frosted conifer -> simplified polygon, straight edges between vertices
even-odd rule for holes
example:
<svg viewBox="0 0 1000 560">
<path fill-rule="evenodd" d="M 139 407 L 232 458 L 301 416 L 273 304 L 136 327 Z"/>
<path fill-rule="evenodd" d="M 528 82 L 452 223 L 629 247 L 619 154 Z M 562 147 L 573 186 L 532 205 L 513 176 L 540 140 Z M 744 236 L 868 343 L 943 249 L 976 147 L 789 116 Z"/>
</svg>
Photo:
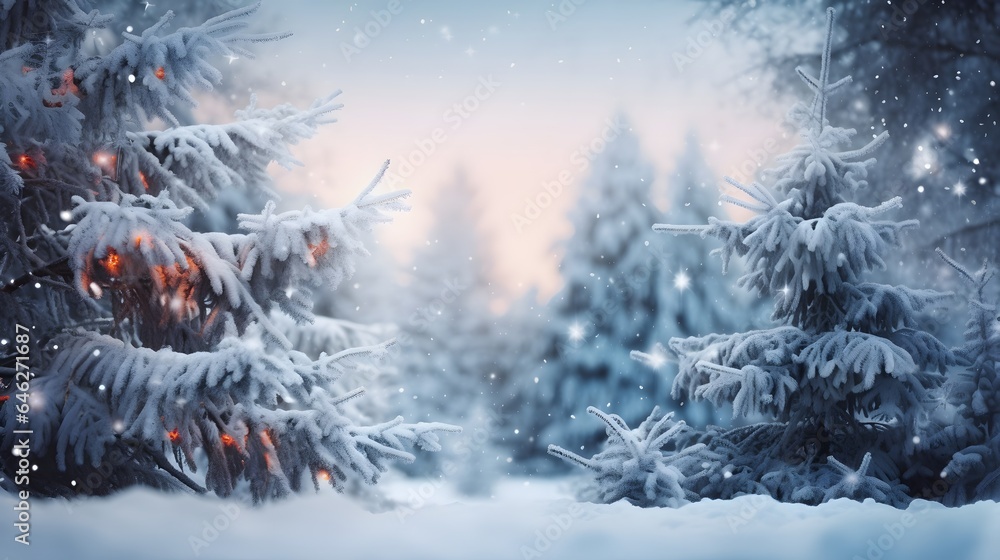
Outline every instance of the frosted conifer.
<svg viewBox="0 0 1000 560">
<path fill-rule="evenodd" d="M 340 107 L 331 96 L 302 111 L 287 104 L 267 110 L 252 104 L 227 125 L 179 125 L 172 108 L 194 103 L 194 90 L 210 88 L 222 78 L 210 61 L 213 56 L 253 57 L 245 46 L 279 39 L 285 35 L 248 33 L 247 22 L 257 5 L 230 11 L 195 26 L 168 31 L 171 12 L 142 32 L 123 32 L 120 43 L 102 56 L 88 56 L 81 47 L 85 34 L 111 23 L 111 16 L 84 11 L 77 0 L 22 0 L 0 5 L 0 195 L 4 212 L 0 221 L 0 304 L 3 332 L 14 332 L 16 323 L 30 327 L 31 414 L 20 414 L 10 385 L 0 406 L 3 448 L 12 449 L 13 429 L 32 429 L 32 459 L 39 467 L 29 487 L 37 495 L 104 494 L 136 484 L 229 495 L 242 483 L 257 500 L 286 495 L 308 483 L 374 483 L 390 461 L 415 459 L 410 448 L 439 449 L 437 433 L 457 429 L 438 423 L 405 424 L 401 418 L 368 425 L 357 423 L 346 404 L 363 393 L 361 386 L 341 391 L 337 381 L 385 356 L 391 341 L 306 355 L 292 348 L 286 322 L 309 324 L 314 290 L 334 288 L 353 273 L 356 260 L 367 255 L 361 238 L 400 209 L 408 192 L 374 193 L 385 166 L 353 202 L 341 209 L 279 212 L 271 202 L 259 213 L 240 214 L 237 233 L 191 231 L 184 221 L 193 209 L 205 209 L 222 190 L 272 193 L 268 164 L 296 165 L 288 147 L 313 134 Z M 0 350 L 0 375 L 15 377 L 15 348 L 7 343 Z M 16 460 L 6 453 L 0 462 L 9 491 Z M 162 131 L 147 128 L 154 117 L 168 124 Z"/>
<path fill-rule="evenodd" d="M 742 194 L 722 198 L 756 214 L 743 224 L 713 217 L 707 226 L 655 225 L 654 230 L 672 233 L 695 233 L 720 239 L 724 268 L 736 256 L 747 264 L 737 285 L 774 299 L 774 327 L 748 332 L 670 340 L 669 349 L 680 361 L 673 389 L 675 398 L 705 399 L 718 406 L 730 402 L 737 417 L 763 416 L 774 421 L 729 430 L 711 429 L 697 438 L 722 459 L 706 458 L 708 475 L 688 479 L 684 487 L 701 498 L 725 498 L 747 493 L 767 493 L 780 500 L 815 503 L 836 497 L 871 498 L 899 506 L 908 499 L 897 487 L 913 457 L 932 392 L 944 382 L 942 373 L 954 360 L 951 352 L 932 335 L 917 328 L 918 314 L 939 303 L 946 294 L 864 281 L 865 274 L 885 266 L 884 257 L 917 221 L 890 221 L 886 214 L 902 206 L 899 197 L 870 208 L 846 201 L 849 196 L 864 186 L 873 151 L 888 138 L 884 132 L 859 149 L 844 149 L 856 131 L 832 126 L 826 119 L 827 98 L 851 80 L 830 81 L 830 62 L 834 12 L 828 11 L 824 54 L 818 78 L 799 68 L 798 75 L 814 93 L 812 104 L 795 106 L 790 118 L 799 125 L 803 143 L 778 159 L 772 186 L 726 180 Z M 862 465 L 852 475 L 844 465 Z"/>
</svg>

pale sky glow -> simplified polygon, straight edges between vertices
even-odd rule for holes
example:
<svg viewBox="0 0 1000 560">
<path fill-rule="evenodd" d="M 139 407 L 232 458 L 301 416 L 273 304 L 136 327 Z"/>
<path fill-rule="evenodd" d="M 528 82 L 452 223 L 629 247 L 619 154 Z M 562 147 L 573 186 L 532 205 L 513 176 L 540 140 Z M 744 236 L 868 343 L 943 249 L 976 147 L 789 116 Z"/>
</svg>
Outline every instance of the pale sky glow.
<svg viewBox="0 0 1000 560">
<path fill-rule="evenodd" d="M 691 62 L 679 70 L 673 54 L 683 54 L 705 24 L 690 21 L 695 6 L 684 2 L 586 2 L 560 22 L 545 16 L 559 4 L 535 2 L 401 2 L 402 9 L 382 26 L 372 12 L 386 9 L 388 1 L 350 3 L 302 1 L 266 6 L 263 20 L 268 30 L 292 30 L 294 36 L 279 43 L 255 46 L 258 60 L 236 59 L 221 69 L 237 84 L 255 75 L 262 106 L 284 101 L 304 105 L 337 89 L 343 90 L 337 122 L 293 151 L 306 167 L 290 172 L 274 170 L 283 189 L 318 198 L 316 206 L 340 205 L 352 199 L 387 158 L 393 161 L 390 172 L 403 177 L 397 188 L 411 188 L 413 210 L 382 229 L 381 240 L 406 263 L 410 248 L 424 242 L 429 221 L 437 219 L 429 205 L 434 191 L 461 167 L 481 194 L 482 226 L 491 241 L 499 281 L 513 296 L 536 284 L 544 297 L 558 289 L 558 241 L 571 234 L 566 214 L 586 173 L 572 163 L 573 154 L 599 134 L 618 109 L 627 114 L 658 174 L 653 187 L 659 201 L 666 198 L 666 181 L 688 130 L 695 129 L 702 141 L 706 158 L 719 174 L 734 173 L 770 139 L 782 144 L 778 119 L 759 116 L 754 102 L 739 99 L 734 82 L 752 78 L 741 73 L 750 66 L 713 38 Z M 518 231 L 511 219 L 566 169 L 573 180 L 540 215 Z M 245 104 L 246 95 L 238 95 L 228 112 Z M 378 34 L 365 42 L 365 28 Z M 345 45 L 357 46 L 346 57 Z"/>
</svg>

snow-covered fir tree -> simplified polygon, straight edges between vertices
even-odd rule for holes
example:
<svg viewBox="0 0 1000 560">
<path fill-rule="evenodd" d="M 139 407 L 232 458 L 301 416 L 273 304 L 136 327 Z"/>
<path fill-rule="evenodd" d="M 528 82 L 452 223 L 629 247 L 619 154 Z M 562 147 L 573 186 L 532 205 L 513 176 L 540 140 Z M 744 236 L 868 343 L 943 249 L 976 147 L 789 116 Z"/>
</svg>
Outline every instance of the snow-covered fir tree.
<svg viewBox="0 0 1000 560">
<path fill-rule="evenodd" d="M 143 0 L 81 0 L 80 5 L 86 9 L 94 8 L 115 16 L 104 27 L 92 29 L 81 45 L 81 53 L 85 56 L 105 56 L 118 45 L 122 33 L 148 28 L 170 12 L 171 26 L 176 28 L 197 26 L 209 19 L 234 10 L 257 4 L 260 0 L 171 0 L 167 2 L 150 2 Z M 269 82 L 270 77 L 258 70 L 259 66 L 253 58 L 244 60 L 234 53 L 226 57 L 226 65 L 230 68 L 225 80 L 213 85 L 213 94 L 227 96 L 238 95 L 249 90 L 259 90 Z M 227 200 L 227 193 L 221 193 L 220 200 L 208 202 L 211 208 L 219 204 L 240 207 L 240 212 L 255 212 L 262 206 L 254 196 L 233 196 Z M 248 31 L 259 32 L 267 30 L 267 23 L 279 4 L 262 4 L 257 17 L 248 22 Z M 171 108 L 174 116 L 180 124 L 185 125 L 198 123 L 194 108 L 185 104 L 176 104 Z M 197 219 L 197 212 L 191 218 Z"/>
<path fill-rule="evenodd" d="M 863 276 L 885 265 L 884 259 L 916 221 L 893 222 L 887 215 L 902 205 L 898 197 L 869 208 L 845 200 L 866 183 L 867 169 L 876 162 L 870 156 L 888 137 L 883 132 L 859 149 L 846 148 L 856 131 L 832 126 L 826 119 L 827 98 L 851 79 L 829 80 L 833 14 L 829 10 L 824 54 L 818 77 L 799 69 L 799 76 L 814 93 L 812 104 L 795 106 L 790 117 L 800 126 L 802 143 L 779 159 L 772 186 L 727 181 L 746 196 L 723 198 L 757 214 L 743 224 L 713 217 L 708 226 L 658 225 L 653 229 L 675 233 L 696 233 L 721 239 L 724 266 L 737 256 L 747 265 L 738 285 L 774 299 L 773 328 L 733 334 L 671 339 L 669 346 L 681 363 L 673 389 L 675 398 L 703 398 L 717 405 L 731 403 L 736 416 L 764 415 L 773 421 L 728 430 L 710 429 L 696 437 L 673 442 L 663 440 L 664 452 L 683 452 L 691 440 L 704 443 L 680 483 L 689 498 L 727 498 L 748 493 L 766 493 L 779 500 L 814 504 L 839 497 L 901 505 L 936 478 L 916 476 L 911 468 L 933 391 L 943 383 L 943 372 L 954 360 L 950 350 L 928 333 L 914 328 L 917 315 L 943 299 L 938 292 L 866 282 Z M 655 461 L 623 461 L 618 469 L 640 469 L 649 477 L 660 468 Z M 575 460 L 567 451 L 553 445 L 552 453 Z"/>
<path fill-rule="evenodd" d="M 481 210 L 476 200 L 474 186 L 461 169 L 436 195 L 430 206 L 438 218 L 431 227 L 424 245 L 416 248 L 408 274 L 409 280 L 399 306 L 399 315 L 393 318 L 400 328 L 398 359 L 401 391 L 394 395 L 398 408 L 461 425 L 467 429 L 463 439 L 472 435 L 485 415 L 479 408 L 490 385 L 493 320 L 490 305 L 492 295 L 491 266 L 483 233 L 480 229 Z M 428 461 L 407 467 L 408 472 L 422 474 L 439 469 L 449 457 L 438 456 Z"/>
<path fill-rule="evenodd" d="M 491 328 L 491 267 L 480 226 L 480 211 L 475 199 L 475 192 L 465 173 L 460 171 L 437 194 L 431 205 L 435 215 L 442 218 L 434 222 L 424 245 L 416 250 L 408 273 L 409 282 L 405 289 L 407 301 L 397 321 L 400 329 L 400 360 L 406 387 L 405 398 L 427 414 L 460 421 L 469 410 L 469 401 L 480 397 L 489 379 L 490 367 L 484 358 L 488 351 Z"/>
<path fill-rule="evenodd" d="M 719 245 L 716 240 L 691 237 L 681 239 L 661 237 L 652 241 L 649 247 L 664 265 L 659 268 L 660 276 L 656 280 L 664 293 L 656 322 L 659 328 L 656 340 L 666 340 L 676 337 L 700 336 L 715 332 L 729 332 L 746 328 L 763 317 L 763 298 L 757 298 L 735 288 L 728 276 L 722 276 L 720 263 L 709 253 Z M 670 223 L 704 223 L 720 212 L 719 198 L 721 194 L 714 175 L 706 163 L 697 137 L 690 132 L 686 137 L 684 149 L 668 179 L 668 205 L 664 220 Z M 731 421 L 731 413 L 711 406 L 703 401 L 680 400 L 668 406 L 677 420 L 682 419 L 695 426 L 704 426 L 710 423 L 724 424 Z M 650 364 L 671 382 L 677 372 L 677 362 L 665 359 L 669 352 L 655 348 L 645 353 L 651 357 Z M 739 272 L 739 263 L 734 263 L 736 270 L 729 273 Z"/>
<path fill-rule="evenodd" d="M 593 161 L 592 170 L 580 187 L 578 202 L 569 215 L 575 233 L 566 243 L 560 269 L 565 284 L 543 311 L 549 320 L 541 336 L 546 348 L 535 368 L 521 372 L 517 396 L 520 442 L 514 442 L 518 459 L 540 458 L 546 468 L 545 443 L 560 440 L 575 449 L 594 446 L 604 438 L 604 430 L 578 417 L 580 403 L 595 403 L 601 410 L 616 409 L 628 422 L 645 418 L 654 399 L 667 394 L 662 375 L 630 359 L 629 352 L 634 349 L 648 349 L 653 345 L 657 315 L 666 296 L 656 279 L 662 264 L 648 246 L 654 239 L 649 226 L 660 214 L 651 201 L 651 186 L 655 177 L 653 168 L 641 152 L 638 139 L 622 116 L 623 130 Z"/>
<path fill-rule="evenodd" d="M 1 329 L 12 333 L 19 324 L 30 331 L 27 342 L 4 340 L 0 365 L 5 384 L 0 410 L 3 447 L 12 449 L 15 429 L 31 429 L 32 462 L 38 465 L 28 485 L 36 495 L 104 494 L 137 484 L 228 495 L 245 486 L 256 501 L 285 495 L 306 485 L 374 483 L 390 462 L 414 460 L 411 448 L 439 449 L 438 433 L 458 429 L 439 423 L 405 424 L 401 417 L 367 426 L 350 417 L 344 404 L 362 395 L 363 387 L 338 392 L 338 380 L 390 352 L 387 342 L 310 356 L 294 349 L 276 314 L 294 323 L 309 324 L 314 292 L 342 284 L 365 254 L 362 236 L 401 208 L 407 192 L 374 193 L 385 166 L 349 205 L 335 210 L 277 212 L 271 202 L 259 213 L 238 216 L 239 233 L 193 231 L 183 223 L 193 208 L 204 209 L 223 190 L 272 193 L 268 164 L 295 165 L 288 147 L 309 136 L 340 107 L 331 96 L 302 111 L 286 104 L 267 110 L 251 105 L 227 125 L 178 125 L 172 108 L 194 103 L 194 91 L 218 83 L 222 74 L 211 64 L 214 57 L 252 57 L 245 46 L 283 37 L 248 33 L 247 22 L 257 5 L 216 16 L 197 26 L 168 31 L 171 13 L 146 29 L 123 33 L 119 43 L 102 56 L 87 56 L 81 46 L 86 36 L 112 20 L 78 0 L 23 0 L 0 5 L 0 72 L 4 78 L 0 93 L 0 190 L 4 212 L 0 224 Z M 19 371 L 17 355 L 30 355 L 30 399 L 11 381 Z M 4 488 L 12 491 L 16 459 L 6 453 L 1 460 Z M 170 125 L 161 131 L 146 127 L 156 117 Z"/>
<path fill-rule="evenodd" d="M 833 54 L 833 61 L 849 63 L 858 83 L 844 87 L 851 102 L 833 104 L 829 109 L 838 121 L 865 131 L 873 126 L 889 131 L 894 140 L 879 151 L 880 166 L 871 170 L 870 180 L 880 185 L 879 196 L 899 192 L 906 202 L 909 214 L 921 219 L 921 228 L 907 236 L 904 247 L 908 254 L 904 261 L 894 259 L 886 274 L 893 282 L 905 282 L 914 276 L 940 267 L 933 249 L 940 247 L 973 263 L 988 257 L 993 263 L 1000 259 L 1000 246 L 995 241 L 1000 232 L 1000 160 L 994 156 L 1000 147 L 996 116 L 995 76 L 1000 74 L 1000 43 L 991 40 L 1000 20 L 997 3 L 980 0 L 961 2 L 825 0 L 822 4 L 838 10 L 839 33 L 850 29 L 851 41 L 840 44 Z M 735 18 L 723 39 L 741 53 L 752 53 L 754 74 L 775 86 L 767 95 L 782 95 L 797 84 L 780 78 L 812 57 L 818 47 L 806 42 L 793 48 L 779 36 L 796 30 L 814 17 L 805 2 L 747 2 L 743 0 L 710 0 L 702 3 L 703 15 L 710 18 L 728 9 L 741 14 L 748 5 L 756 7 L 748 17 Z M 963 285 L 954 275 L 945 274 L 934 280 L 937 286 L 958 291 Z M 882 201 L 861 191 L 856 202 L 873 205 Z M 898 78 L 886 80 L 888 70 Z"/>
<path fill-rule="evenodd" d="M 545 342 L 537 334 L 545 328 L 545 305 L 539 302 L 537 287 L 532 287 L 526 293 L 514 300 L 504 312 L 494 320 L 494 336 L 491 342 L 492 348 L 489 354 L 491 370 L 497 374 L 495 378 L 491 377 L 491 394 L 497 407 L 503 408 L 508 400 L 515 396 L 517 385 L 526 370 L 534 368 L 540 361 L 546 349 Z"/>
<path fill-rule="evenodd" d="M 922 446 L 936 463 L 924 469 L 946 473 L 942 499 L 949 505 L 960 505 L 978 500 L 1000 500 L 1000 307 L 991 292 L 995 269 L 986 262 L 977 272 L 970 271 L 938 249 L 938 253 L 971 289 L 968 301 L 969 315 L 966 323 L 965 342 L 955 352 L 966 369 L 948 379 L 942 398 L 932 417 L 933 433 Z"/>
<path fill-rule="evenodd" d="M 635 429 L 630 429 L 625 421 L 616 415 L 604 413 L 595 407 L 589 407 L 587 412 L 595 416 L 604 423 L 609 438 L 605 449 L 588 459 L 559 447 L 550 445 L 550 453 L 592 471 L 595 477 L 594 484 L 583 488 L 582 498 L 597 502 L 610 503 L 623 500 L 641 507 L 676 507 L 689 503 L 689 495 L 682 485 L 686 478 L 685 473 L 702 471 L 701 464 L 707 456 L 719 458 L 707 453 L 704 443 L 677 444 L 683 439 L 689 443 L 690 435 L 694 433 L 683 421 L 673 422 L 673 413 L 661 414 L 658 407 Z"/>
<path fill-rule="evenodd" d="M 547 329 L 547 306 L 539 300 L 537 288 L 532 288 L 514 301 L 496 320 L 490 353 L 491 363 L 491 373 L 495 372 L 496 378 L 491 380 L 486 396 L 487 410 L 495 414 L 495 429 L 489 434 L 495 448 L 501 451 L 497 458 L 501 460 L 502 471 L 507 475 L 522 474 L 533 469 L 536 458 L 518 454 L 517 450 L 523 448 L 525 438 L 532 444 L 536 440 L 531 436 L 526 437 L 523 416 L 531 405 L 525 402 L 526 385 L 533 382 L 535 373 L 549 350 L 548 339 L 539 335 Z M 512 462 L 515 456 L 528 462 Z"/>
</svg>

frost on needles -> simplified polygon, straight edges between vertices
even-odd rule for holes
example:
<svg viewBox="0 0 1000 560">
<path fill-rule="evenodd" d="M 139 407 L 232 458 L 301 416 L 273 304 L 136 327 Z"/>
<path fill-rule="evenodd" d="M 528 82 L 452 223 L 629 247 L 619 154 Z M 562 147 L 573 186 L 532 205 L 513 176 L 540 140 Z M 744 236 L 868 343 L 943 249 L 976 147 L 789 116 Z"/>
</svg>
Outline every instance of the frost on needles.
<svg viewBox="0 0 1000 560">
<path fill-rule="evenodd" d="M 640 505 L 670 505 L 703 498 L 730 498 L 745 494 L 767 494 L 778 500 L 814 504 L 841 497 L 903 506 L 939 475 L 911 468 L 925 459 L 920 441 L 928 438 L 926 421 L 936 390 L 944 383 L 946 368 L 956 362 L 952 352 L 917 323 L 920 314 L 941 303 L 946 294 L 866 281 L 869 272 L 886 267 L 884 259 L 916 221 L 892 221 L 888 215 L 902 205 L 899 197 L 870 208 L 846 200 L 864 186 L 874 150 L 888 139 L 884 132 L 856 150 L 849 147 L 856 131 L 832 126 L 826 119 L 827 98 L 850 81 L 849 77 L 832 82 L 829 76 L 834 13 L 829 10 L 822 66 L 817 77 L 799 68 L 798 75 L 814 94 L 811 104 L 795 106 L 790 116 L 800 129 L 801 144 L 778 159 L 771 186 L 726 180 L 737 191 L 722 198 L 754 213 L 744 224 L 712 217 L 707 225 L 655 225 L 654 230 L 677 234 L 694 233 L 719 239 L 724 266 L 737 257 L 746 263 L 737 285 L 774 300 L 773 327 L 754 331 L 671 339 L 668 350 L 680 361 L 672 392 L 675 399 L 705 399 L 718 406 L 731 402 L 735 417 L 761 422 L 730 429 L 713 426 L 692 434 L 692 428 L 670 428 L 651 445 L 639 445 L 647 426 L 632 431 L 610 416 L 608 448 L 589 461 L 553 445 L 549 452 L 593 469 L 603 499 L 625 497 Z"/>
<path fill-rule="evenodd" d="M 211 89 L 222 77 L 209 61 L 218 56 L 252 57 L 245 46 L 284 37 L 247 33 L 247 21 L 257 4 L 219 15 L 198 26 L 168 32 L 171 14 L 139 34 L 123 33 L 119 44 L 105 54 L 88 53 L 83 36 L 110 23 L 112 17 L 82 10 L 78 0 L 48 1 L 44 18 L 34 17 L 34 0 L 15 0 L 1 5 L 0 94 L 0 244 L 2 332 L 14 332 L 15 323 L 31 327 L 33 379 L 30 424 L 21 423 L 12 400 L 0 401 L 0 427 L 4 449 L 13 448 L 14 429 L 33 429 L 32 454 L 39 468 L 30 481 L 36 495 L 67 496 L 108 493 L 137 484 L 225 495 L 245 493 L 259 501 L 327 482 L 340 489 L 376 482 L 391 461 L 414 461 L 413 449 L 439 450 L 438 434 L 458 429 L 441 423 L 406 424 L 400 417 L 366 425 L 351 402 L 363 395 L 363 387 L 345 388 L 345 376 L 360 371 L 368 378 L 392 341 L 371 341 L 370 333 L 350 334 L 351 324 L 337 323 L 329 336 L 308 336 L 324 348 L 293 349 L 313 320 L 314 290 L 335 288 L 353 274 L 357 260 L 367 255 L 362 239 L 392 212 L 405 209 L 406 192 L 374 193 L 388 162 L 353 202 L 341 209 L 278 212 L 271 202 L 260 213 L 239 215 L 239 233 L 195 232 L 184 222 L 193 209 L 206 210 L 224 190 L 273 193 L 268 164 L 296 165 L 288 147 L 310 136 L 340 107 L 331 95 L 303 111 L 287 105 L 265 110 L 252 105 L 228 125 L 179 124 L 171 108 L 194 104 L 193 89 Z M 1 348 L 0 371 L 6 388 L 14 370 L 8 348 Z M 9 491 L 15 463 L 8 453 L 0 461 Z M 163 130 L 144 129 L 156 117 L 169 125 Z M 346 342 L 365 339 L 369 343 L 352 349 Z"/>
</svg>

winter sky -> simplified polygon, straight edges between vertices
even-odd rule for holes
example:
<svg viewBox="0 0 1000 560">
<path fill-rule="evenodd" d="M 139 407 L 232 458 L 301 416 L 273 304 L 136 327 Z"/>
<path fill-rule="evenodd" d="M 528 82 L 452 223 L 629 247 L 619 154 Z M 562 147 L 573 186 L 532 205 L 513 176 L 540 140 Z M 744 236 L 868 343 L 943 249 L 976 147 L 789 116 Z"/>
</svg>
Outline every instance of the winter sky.
<svg viewBox="0 0 1000 560">
<path fill-rule="evenodd" d="M 338 122 L 294 151 L 306 166 L 293 172 L 275 171 L 284 189 L 319 198 L 316 205 L 339 205 L 349 201 L 388 158 L 401 186 L 413 190 L 412 211 L 382 229 L 382 241 L 406 262 L 410 246 L 427 241 L 427 226 L 437 217 L 430 205 L 435 190 L 461 167 L 480 192 L 484 232 L 489 236 L 501 285 L 512 296 L 538 284 L 544 297 L 558 288 L 559 240 L 571 234 L 565 212 L 577 197 L 578 182 L 588 174 L 577 153 L 602 134 L 613 134 L 615 112 L 624 111 L 658 171 L 653 192 L 666 199 L 667 179 L 688 130 L 697 132 L 709 162 L 719 174 L 732 173 L 749 158 L 748 153 L 781 138 L 776 115 L 763 116 L 757 107 L 768 91 L 760 91 L 760 99 L 744 99 L 738 92 L 753 81 L 748 60 L 706 31 L 706 20 L 691 21 L 700 6 L 682 1 L 460 2 L 456 1 L 340 2 L 301 0 L 265 6 L 265 28 L 292 31 L 294 36 L 279 43 L 257 46 L 258 60 L 233 60 L 229 76 L 237 84 L 251 74 L 263 104 L 290 101 L 301 105 L 337 89 L 343 90 Z M 527 225 L 515 226 L 512 215 L 525 215 L 526 198 L 534 200 L 564 171 L 569 171 L 569 185 Z M 730 31 L 725 20 L 715 19 L 715 29 L 721 37 Z M 693 42 L 700 42 L 701 52 L 687 51 Z M 679 56 L 692 55 L 689 63 L 678 64 Z"/>
</svg>

